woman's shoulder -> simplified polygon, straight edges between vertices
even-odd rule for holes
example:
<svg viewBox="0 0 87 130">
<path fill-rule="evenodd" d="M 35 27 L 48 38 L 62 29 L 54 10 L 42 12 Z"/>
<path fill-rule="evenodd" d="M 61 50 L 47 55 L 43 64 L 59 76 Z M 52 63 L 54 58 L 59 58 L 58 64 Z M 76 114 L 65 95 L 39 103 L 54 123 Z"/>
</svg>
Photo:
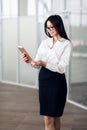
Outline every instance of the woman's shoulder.
<svg viewBox="0 0 87 130">
<path fill-rule="evenodd" d="M 66 39 L 65 42 L 65 46 L 69 48 L 71 51 L 73 48 L 73 46 L 71 40 Z"/>
<path fill-rule="evenodd" d="M 72 46 L 71 40 L 70 40 L 64 38 L 63 37 L 62 42 L 66 45 Z"/>
<path fill-rule="evenodd" d="M 65 48 L 69 47 L 68 48 L 72 49 L 73 47 L 71 41 L 67 39 L 63 38 L 61 38 L 60 41 L 60 43 L 63 43 L 59 45 L 62 47 Z"/>
</svg>

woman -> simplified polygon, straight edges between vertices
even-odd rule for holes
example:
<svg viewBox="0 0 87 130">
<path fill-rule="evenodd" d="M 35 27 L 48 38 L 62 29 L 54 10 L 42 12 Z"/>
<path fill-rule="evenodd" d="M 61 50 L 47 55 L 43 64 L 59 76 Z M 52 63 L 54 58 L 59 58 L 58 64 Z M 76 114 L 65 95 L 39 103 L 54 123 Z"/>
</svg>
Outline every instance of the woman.
<svg viewBox="0 0 87 130">
<path fill-rule="evenodd" d="M 50 15 L 45 22 L 44 27 L 46 35 L 50 38 L 43 40 L 39 47 L 36 55 L 35 60 L 29 59 L 26 53 L 23 53 L 22 56 L 25 62 L 26 62 L 30 64 L 34 67 L 40 67 L 39 76 L 39 93 L 40 111 L 40 115 L 42 115 L 44 116 L 45 126 L 45 130 L 60 130 L 60 119 L 63 114 L 64 109 L 66 100 L 67 92 L 67 86 L 66 81 L 65 74 L 67 67 L 69 64 L 69 62 L 71 54 L 72 46 L 69 40 L 65 31 L 63 22 L 60 16 L 58 15 Z"/>
</svg>

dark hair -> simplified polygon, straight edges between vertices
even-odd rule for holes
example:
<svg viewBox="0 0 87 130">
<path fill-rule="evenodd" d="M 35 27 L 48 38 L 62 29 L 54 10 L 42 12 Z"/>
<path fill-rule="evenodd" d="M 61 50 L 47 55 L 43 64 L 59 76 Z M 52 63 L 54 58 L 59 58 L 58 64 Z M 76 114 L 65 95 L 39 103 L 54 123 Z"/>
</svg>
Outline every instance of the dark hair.
<svg viewBox="0 0 87 130">
<path fill-rule="evenodd" d="M 47 22 L 50 21 L 58 32 L 60 36 L 64 38 L 69 40 L 69 39 L 66 33 L 63 22 L 62 18 L 58 15 L 52 15 L 50 16 L 49 16 L 45 22 L 44 27 L 45 32 L 47 36 L 52 37 L 49 33 L 46 28 L 47 28 Z"/>
</svg>

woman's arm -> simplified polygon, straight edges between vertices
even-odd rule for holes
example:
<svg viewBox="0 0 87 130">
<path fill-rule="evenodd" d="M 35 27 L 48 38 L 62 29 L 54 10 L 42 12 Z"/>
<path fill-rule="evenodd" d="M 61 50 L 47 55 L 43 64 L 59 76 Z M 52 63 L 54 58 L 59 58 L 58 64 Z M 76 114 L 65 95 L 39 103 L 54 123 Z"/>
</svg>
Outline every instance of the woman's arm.
<svg viewBox="0 0 87 130">
<path fill-rule="evenodd" d="M 37 68 L 41 66 L 46 67 L 46 62 L 40 61 L 42 60 L 35 61 L 29 56 L 24 52 L 23 54 L 22 52 L 22 57 L 25 62 L 28 63 L 34 67 Z"/>
<path fill-rule="evenodd" d="M 47 68 L 52 71 L 61 73 L 65 73 L 66 71 L 66 69 L 69 64 L 70 59 L 72 50 L 72 46 L 70 43 L 65 49 L 62 55 L 61 56 L 59 61 L 55 61 L 57 62 L 55 64 L 52 60 L 48 60 L 46 67 Z M 55 57 L 54 60 L 57 59 L 57 55 L 55 53 Z"/>
</svg>

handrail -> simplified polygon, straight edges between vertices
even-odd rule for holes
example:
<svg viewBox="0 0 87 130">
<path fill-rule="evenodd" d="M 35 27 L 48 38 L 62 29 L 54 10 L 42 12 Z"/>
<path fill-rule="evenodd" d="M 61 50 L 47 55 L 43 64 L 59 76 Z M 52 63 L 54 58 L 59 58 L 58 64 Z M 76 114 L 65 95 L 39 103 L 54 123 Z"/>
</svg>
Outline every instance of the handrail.
<svg viewBox="0 0 87 130">
<path fill-rule="evenodd" d="M 80 58 L 78 57 L 83 58 L 87 58 L 87 53 L 80 53 L 76 52 L 78 53 L 74 52 L 72 55 L 73 57 Z"/>
</svg>

